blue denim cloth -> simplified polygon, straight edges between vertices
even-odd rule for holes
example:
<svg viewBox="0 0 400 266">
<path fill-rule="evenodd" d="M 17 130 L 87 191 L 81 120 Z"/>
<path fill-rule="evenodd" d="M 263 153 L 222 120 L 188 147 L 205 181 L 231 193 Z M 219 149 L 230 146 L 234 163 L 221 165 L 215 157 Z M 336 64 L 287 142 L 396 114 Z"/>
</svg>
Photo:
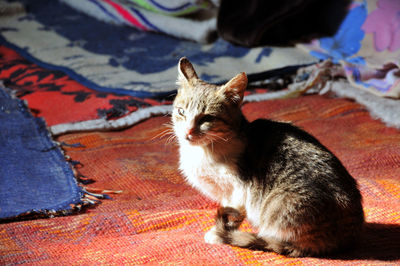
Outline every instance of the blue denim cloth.
<svg viewBox="0 0 400 266">
<path fill-rule="evenodd" d="M 11 98 L 4 89 L 0 87 L 0 219 L 9 219 L 26 213 L 41 214 L 50 214 L 54 212 L 68 213 L 71 209 L 71 204 L 80 204 L 83 194 L 77 183 L 70 166 L 59 147 L 53 142 L 42 119 L 33 117 L 22 100 Z"/>
</svg>

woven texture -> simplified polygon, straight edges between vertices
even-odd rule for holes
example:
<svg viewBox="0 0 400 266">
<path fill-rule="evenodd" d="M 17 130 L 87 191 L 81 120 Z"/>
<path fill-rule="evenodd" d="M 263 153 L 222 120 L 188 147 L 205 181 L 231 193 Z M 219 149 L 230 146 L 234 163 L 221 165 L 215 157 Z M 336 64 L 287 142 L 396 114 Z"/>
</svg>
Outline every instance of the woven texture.
<svg viewBox="0 0 400 266">
<path fill-rule="evenodd" d="M 11 98 L 4 89 L 0 87 L 0 194 L 0 220 L 30 214 L 40 215 L 71 212 L 74 206 L 83 203 L 82 199 L 84 194 L 78 186 L 70 165 L 65 160 L 63 153 L 52 140 L 47 130 L 43 119 L 33 117 L 23 101 Z"/>
<path fill-rule="evenodd" d="M 6 265 L 24 263 L 32 265 L 45 264 L 81 265 L 105 264 L 110 265 L 133 264 L 206 265 L 264 265 L 274 263 L 288 264 L 325 265 L 344 264 L 349 265 L 382 264 L 400 264 L 400 132 L 372 119 L 363 107 L 353 102 L 341 99 L 330 99 L 319 96 L 308 96 L 296 99 L 267 101 L 245 104 L 243 108 L 246 115 L 250 120 L 262 117 L 291 122 L 309 131 L 336 154 L 359 183 L 364 200 L 364 208 L 368 224 L 359 246 L 354 250 L 328 258 L 288 258 L 269 252 L 254 251 L 223 245 L 211 245 L 204 243 L 203 235 L 212 225 L 217 205 L 201 195 L 185 183 L 177 168 L 177 146 L 166 138 L 155 138 L 166 128 L 162 125 L 170 120 L 166 117 L 152 118 L 124 131 L 101 133 L 97 132 L 64 135 L 58 139 L 70 144 L 79 143 L 86 147 L 67 147 L 66 153 L 83 164 L 78 170 L 84 175 L 97 181 L 89 187 L 123 190 L 122 194 L 114 195 L 112 200 L 105 200 L 102 204 L 79 215 L 42 220 L 27 221 L 0 225 L 0 256 Z M 251 230 L 250 225 L 245 221 L 242 230 Z"/>
<path fill-rule="evenodd" d="M 60 71 L 46 69 L 35 64 L 22 57 L 13 50 L 4 46 L 0 46 L 0 79 L 4 82 L 7 87 L 12 89 L 19 98 L 27 101 L 31 110 L 37 115 L 46 118 L 47 125 L 51 126 L 56 124 L 83 121 L 92 119 L 103 118 L 111 119 L 119 117 L 142 108 L 169 103 L 169 101 L 118 95 L 110 93 L 102 93 L 88 88 L 72 79 L 64 73 Z"/>
</svg>

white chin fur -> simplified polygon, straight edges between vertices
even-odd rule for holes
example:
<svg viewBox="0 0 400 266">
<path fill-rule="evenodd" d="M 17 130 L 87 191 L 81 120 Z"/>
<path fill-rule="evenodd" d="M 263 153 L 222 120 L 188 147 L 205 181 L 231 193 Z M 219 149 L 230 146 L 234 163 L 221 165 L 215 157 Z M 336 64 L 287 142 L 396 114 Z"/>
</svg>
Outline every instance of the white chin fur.
<svg viewBox="0 0 400 266">
<path fill-rule="evenodd" d="M 201 138 L 194 138 L 194 139 L 189 141 L 184 137 L 179 137 L 179 144 L 181 145 L 198 146 L 206 146 L 210 144 L 211 142 L 211 141 L 205 138 L 199 137 Z"/>
</svg>

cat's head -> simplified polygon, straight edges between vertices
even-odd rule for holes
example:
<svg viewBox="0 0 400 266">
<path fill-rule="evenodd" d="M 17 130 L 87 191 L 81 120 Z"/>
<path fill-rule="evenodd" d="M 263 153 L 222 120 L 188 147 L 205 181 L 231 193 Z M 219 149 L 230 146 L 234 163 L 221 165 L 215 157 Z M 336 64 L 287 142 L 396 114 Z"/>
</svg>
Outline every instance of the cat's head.
<svg viewBox="0 0 400 266">
<path fill-rule="evenodd" d="M 241 105 L 243 100 L 244 92 L 247 86 L 247 77 L 245 73 L 240 73 L 224 85 L 219 86 L 207 83 L 199 79 L 192 65 L 187 58 L 181 58 L 178 65 L 178 93 L 174 101 L 173 106 L 172 120 L 175 134 L 181 144 L 186 143 L 192 145 L 201 145 L 203 146 L 218 143 L 224 143 L 229 146 L 229 141 L 235 134 L 242 120 Z"/>
</svg>

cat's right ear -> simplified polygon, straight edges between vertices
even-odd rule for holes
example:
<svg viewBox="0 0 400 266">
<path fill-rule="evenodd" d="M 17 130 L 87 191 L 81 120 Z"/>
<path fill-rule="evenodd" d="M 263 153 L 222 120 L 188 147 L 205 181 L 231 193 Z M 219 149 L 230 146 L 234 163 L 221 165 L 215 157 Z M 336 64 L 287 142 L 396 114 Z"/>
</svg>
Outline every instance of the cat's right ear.
<svg viewBox="0 0 400 266">
<path fill-rule="evenodd" d="M 224 85 L 221 87 L 220 91 L 224 94 L 226 98 L 230 100 L 234 103 L 240 106 L 242 103 L 244 97 L 244 93 L 247 87 L 248 82 L 247 75 L 243 72 L 239 74 L 238 74 Z"/>
<path fill-rule="evenodd" d="M 182 85 L 186 84 L 193 85 L 196 80 L 198 80 L 198 77 L 195 71 L 193 66 L 190 62 L 186 57 L 182 57 L 179 61 L 178 68 L 178 84 Z"/>
</svg>

